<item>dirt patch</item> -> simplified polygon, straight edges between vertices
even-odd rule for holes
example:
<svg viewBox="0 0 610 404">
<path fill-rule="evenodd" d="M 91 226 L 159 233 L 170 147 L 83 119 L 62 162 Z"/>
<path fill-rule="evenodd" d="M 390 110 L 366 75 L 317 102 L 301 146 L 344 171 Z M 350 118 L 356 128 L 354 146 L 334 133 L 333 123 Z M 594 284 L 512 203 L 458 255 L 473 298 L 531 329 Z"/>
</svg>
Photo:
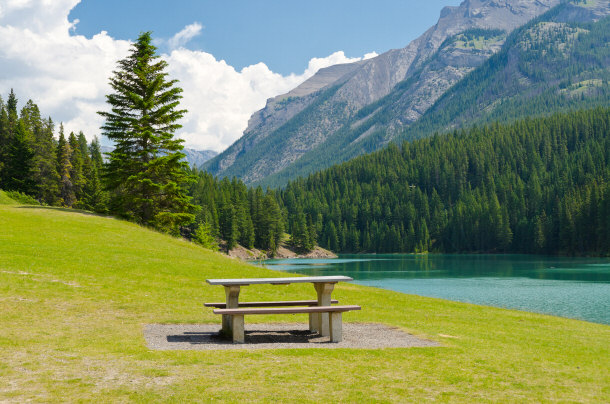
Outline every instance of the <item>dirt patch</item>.
<svg viewBox="0 0 610 404">
<path fill-rule="evenodd" d="M 387 348 L 430 347 L 441 346 L 437 342 L 417 337 L 396 328 L 374 323 L 343 323 L 343 341 L 338 343 L 331 343 L 329 337 L 322 337 L 318 334 L 310 332 L 306 324 L 300 323 L 269 323 L 267 324 L 246 324 L 245 344 L 235 344 L 219 335 L 220 324 L 197 324 L 193 325 L 161 324 L 149 324 L 145 326 L 144 333 L 148 348 L 156 350 L 213 350 L 236 349 L 284 349 L 307 348 L 361 348 L 366 349 Z"/>
</svg>

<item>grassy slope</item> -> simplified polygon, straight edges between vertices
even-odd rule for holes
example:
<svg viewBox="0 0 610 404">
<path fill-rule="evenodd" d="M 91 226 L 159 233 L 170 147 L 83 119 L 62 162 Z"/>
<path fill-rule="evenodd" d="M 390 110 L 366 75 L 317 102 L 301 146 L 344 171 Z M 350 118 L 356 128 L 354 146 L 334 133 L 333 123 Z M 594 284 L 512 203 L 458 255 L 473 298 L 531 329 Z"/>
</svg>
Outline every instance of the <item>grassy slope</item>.
<svg viewBox="0 0 610 404">
<path fill-rule="evenodd" d="M 3 192 L 5 191 L 0 190 L 0 205 L 10 205 L 15 204 L 15 201 L 14 201 Z"/>
<path fill-rule="evenodd" d="M 346 284 L 339 286 L 333 296 L 348 304 L 361 304 L 364 310 L 346 315 L 346 321 L 374 321 L 398 326 L 441 342 L 444 347 L 376 350 L 285 350 L 205 352 L 189 351 L 151 351 L 146 348 L 142 332 L 144 324 L 157 322 L 178 323 L 219 322 L 219 318 L 201 306 L 204 301 L 223 300 L 223 289 L 205 285 L 205 278 L 271 276 L 276 273 L 247 265 L 181 241 L 117 220 L 57 209 L 0 205 L 0 381 L 0 401 L 143 401 L 207 401 L 215 399 L 231 401 L 251 400 L 270 401 L 421 401 L 425 398 L 446 401 L 610 401 L 609 326 L 420 297 Z M 255 286 L 244 288 L 243 299 L 282 299 L 315 295 L 311 285 L 292 285 L 287 287 Z M 246 322 L 279 320 L 256 316 Z M 290 322 L 295 317 L 279 318 Z"/>
</svg>

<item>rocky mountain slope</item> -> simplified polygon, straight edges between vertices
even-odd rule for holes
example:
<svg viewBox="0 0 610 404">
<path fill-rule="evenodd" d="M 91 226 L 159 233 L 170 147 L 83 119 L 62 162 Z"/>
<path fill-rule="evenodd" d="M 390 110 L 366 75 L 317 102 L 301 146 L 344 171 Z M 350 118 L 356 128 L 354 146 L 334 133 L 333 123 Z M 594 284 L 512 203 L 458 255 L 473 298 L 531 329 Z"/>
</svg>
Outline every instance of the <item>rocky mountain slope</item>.
<svg viewBox="0 0 610 404">
<path fill-rule="evenodd" d="M 215 151 L 211 150 L 199 150 L 188 148 L 184 148 L 183 152 L 186 156 L 186 160 L 189 164 L 191 166 L 199 167 L 206 162 L 217 155 L 219 154 Z"/>
<path fill-rule="evenodd" d="M 217 155 L 219 154 L 212 150 L 197 150 L 189 148 L 184 148 L 182 152 L 186 155 L 185 159 L 188 163 L 190 167 L 191 166 L 199 167 L 206 162 Z M 114 147 L 105 146 L 101 146 L 102 153 L 108 153 L 112 151 Z"/>
<path fill-rule="evenodd" d="M 322 70 L 300 86 L 287 94 L 269 100 L 266 107 L 253 115 L 243 136 L 224 152 L 204 165 L 207 170 L 222 176 L 238 176 L 248 183 L 254 183 L 289 167 L 300 167 L 299 172 L 306 173 L 321 167 L 311 165 L 301 157 L 317 148 L 324 149 L 326 142 L 347 132 L 346 123 L 355 128 L 371 114 L 376 112 L 373 104 L 392 93 L 398 86 L 403 92 L 397 99 L 401 114 L 388 122 L 384 129 L 387 133 L 382 142 L 387 142 L 403 127 L 415 121 L 449 88 L 499 50 L 509 32 L 558 4 L 560 0 L 465 0 L 460 6 L 444 8 L 436 25 L 404 48 L 390 51 L 371 59 L 352 64 L 334 66 Z M 380 128 L 370 128 L 359 135 L 361 140 Z M 341 160 L 330 159 L 322 165 L 328 165 Z M 442 46 L 451 38 L 451 46 Z"/>
<path fill-rule="evenodd" d="M 470 30 L 446 40 L 438 51 L 414 77 L 396 86 L 391 93 L 359 111 L 339 130 L 329 137 L 324 144 L 303 155 L 298 162 L 258 182 L 265 186 L 283 185 L 291 179 L 329 166 L 328 161 L 340 162 L 377 149 L 391 140 L 410 140 L 453 129 L 493 121 L 504 121 L 568 110 L 610 105 L 610 29 L 610 11 L 610 0 L 587 3 L 585 7 L 565 2 L 509 34 L 501 50 L 450 88 L 416 121 L 410 123 L 404 113 L 409 111 L 412 89 L 418 87 L 420 74 L 425 74 L 429 66 L 435 66 L 453 48 L 488 40 L 495 35 L 493 31 Z"/>
<path fill-rule="evenodd" d="M 509 38 L 502 51 L 488 60 L 485 64 L 449 90 L 428 110 L 424 116 L 400 134 L 400 139 L 411 140 L 436 131 L 444 131 L 480 123 L 508 121 L 534 115 L 542 115 L 570 109 L 580 109 L 610 105 L 610 1 L 598 1 L 586 8 L 563 5 L 528 24 Z"/>
</svg>

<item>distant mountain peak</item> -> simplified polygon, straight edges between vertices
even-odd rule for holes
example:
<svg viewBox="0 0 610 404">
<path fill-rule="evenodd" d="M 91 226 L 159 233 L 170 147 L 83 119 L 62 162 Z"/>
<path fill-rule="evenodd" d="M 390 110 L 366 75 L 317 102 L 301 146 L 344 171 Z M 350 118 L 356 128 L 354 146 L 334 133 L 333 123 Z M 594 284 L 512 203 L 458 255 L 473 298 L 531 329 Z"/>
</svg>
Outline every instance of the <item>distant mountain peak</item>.
<svg viewBox="0 0 610 404">
<path fill-rule="evenodd" d="M 391 140 L 402 129 L 416 121 L 449 89 L 499 50 L 511 31 L 560 4 L 560 0 L 466 0 L 456 7 L 450 6 L 442 9 L 437 23 L 404 48 L 390 50 L 373 58 L 355 63 L 333 66 L 321 70 L 308 80 L 286 94 L 270 99 L 264 109 L 254 113 L 243 136 L 225 151 L 203 166 L 210 171 L 221 176 L 238 176 L 247 183 L 258 183 L 270 176 L 297 167 L 290 172 L 304 174 L 379 147 Z M 580 6 L 575 6 L 575 13 L 590 13 L 595 10 L 604 15 L 603 5 L 609 0 L 588 0 Z M 350 155 L 343 153 L 343 148 L 356 144 L 363 144 Z M 319 153 L 333 151 L 324 162 L 320 162 Z M 465 33 L 471 35 L 449 43 L 445 41 Z M 386 106 L 381 117 L 378 104 L 383 101 Z M 378 143 L 372 144 L 371 135 L 382 131 L 382 135 L 374 137 Z M 377 115 L 378 122 L 372 125 L 369 119 Z M 285 176 L 278 182 L 283 183 L 290 176 Z"/>
<path fill-rule="evenodd" d="M 181 151 L 186 155 L 185 159 L 189 165 L 189 166 L 193 167 L 194 166 L 198 168 L 202 166 L 206 162 L 217 155 L 219 154 L 215 151 L 211 150 L 198 150 L 190 148 L 185 148 Z M 106 162 L 107 158 L 106 153 L 110 153 L 115 148 L 110 146 L 101 146 L 101 151 Z"/>
</svg>

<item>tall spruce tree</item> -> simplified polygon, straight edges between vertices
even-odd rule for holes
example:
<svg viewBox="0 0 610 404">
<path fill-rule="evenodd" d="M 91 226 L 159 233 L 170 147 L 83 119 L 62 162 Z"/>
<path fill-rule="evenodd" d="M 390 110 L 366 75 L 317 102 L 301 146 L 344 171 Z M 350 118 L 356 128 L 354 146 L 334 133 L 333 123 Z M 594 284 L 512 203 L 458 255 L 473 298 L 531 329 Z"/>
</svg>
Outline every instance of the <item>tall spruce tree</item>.
<svg viewBox="0 0 610 404">
<path fill-rule="evenodd" d="M 109 82 L 115 93 L 106 96 L 111 112 L 98 112 L 106 119 L 102 133 L 115 143 L 115 149 L 110 153 L 104 176 L 111 200 L 110 207 L 113 212 L 145 225 L 149 225 L 161 230 L 177 233 L 180 225 L 185 225 L 193 221 L 196 207 L 191 204 L 184 188 L 191 178 L 187 173 L 188 166 L 184 159 L 182 140 L 174 138 L 174 132 L 182 126 L 176 122 L 188 111 L 179 109 L 182 89 L 176 86 L 177 80 L 168 80 L 165 70 L 167 63 L 159 59 L 153 46 L 150 31 L 139 36 L 128 57 L 118 62 L 118 68 Z"/>
<path fill-rule="evenodd" d="M 51 205 L 57 204 L 59 192 L 59 185 L 60 178 L 57 171 L 56 156 L 56 146 L 53 136 L 54 126 L 51 117 L 47 119 L 40 119 L 40 128 L 36 131 L 34 140 L 35 160 L 36 169 L 35 174 L 35 179 L 38 185 L 38 192 L 37 199 L 42 202 Z M 38 111 L 36 106 L 34 111 Z"/>
<path fill-rule="evenodd" d="M 5 108 L 1 108 L 0 113 L 0 130 L 2 131 L 0 134 L 0 164 L 3 168 L 0 172 L 0 186 L 7 188 L 7 183 L 10 182 L 7 164 L 9 157 L 9 151 L 12 146 L 14 133 L 18 118 L 17 109 L 18 100 L 12 88 L 11 90 Z"/>
<path fill-rule="evenodd" d="M 8 132 L 8 113 L 3 100 L 0 96 L 0 189 L 3 185 L 3 170 L 6 162 L 6 158 L 8 150 L 9 141 Z"/>
<path fill-rule="evenodd" d="M 84 188 L 86 184 L 86 180 L 84 170 L 84 161 L 80 143 L 75 134 L 72 131 L 69 136 L 68 141 L 71 150 L 70 161 L 72 167 L 70 172 L 70 176 L 72 183 L 74 192 L 76 199 L 76 207 L 83 207 L 78 203 L 84 198 Z"/>
<path fill-rule="evenodd" d="M 5 169 L 6 175 L 6 181 L 4 185 L 7 190 L 12 190 L 21 192 L 32 196 L 36 195 L 37 188 L 34 179 L 34 158 L 35 154 L 31 146 L 31 141 L 29 138 L 24 123 L 18 120 L 8 152 L 7 161 L 7 165 Z"/>
<path fill-rule="evenodd" d="M 71 160 L 72 151 L 68 142 L 66 141 L 64 133 L 63 124 L 60 124 L 59 139 L 57 149 L 57 168 L 60 178 L 59 186 L 60 196 L 60 204 L 64 206 L 71 207 L 76 201 L 73 184 L 71 180 L 72 165 Z"/>
<path fill-rule="evenodd" d="M 101 151 L 101 146 L 98 139 L 96 135 L 89 145 L 89 153 L 91 157 L 92 163 L 96 168 L 98 172 L 102 170 L 103 164 L 103 157 Z"/>
</svg>

